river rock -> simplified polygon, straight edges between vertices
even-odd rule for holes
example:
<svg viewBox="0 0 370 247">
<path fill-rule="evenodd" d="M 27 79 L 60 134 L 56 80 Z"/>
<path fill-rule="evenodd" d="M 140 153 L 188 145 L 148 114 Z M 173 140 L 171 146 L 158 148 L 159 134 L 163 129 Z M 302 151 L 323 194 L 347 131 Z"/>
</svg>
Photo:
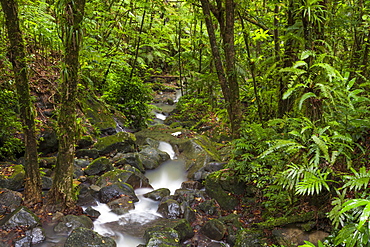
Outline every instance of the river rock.
<svg viewBox="0 0 370 247">
<path fill-rule="evenodd" d="M 112 201 L 107 204 L 110 209 L 112 209 L 112 211 L 118 215 L 121 215 L 126 213 L 135 208 L 134 204 L 131 198 L 124 196 Z"/>
<path fill-rule="evenodd" d="M 5 188 L 16 191 L 19 190 L 24 187 L 25 172 L 22 165 L 16 165 L 11 167 L 15 170 L 14 171 L 12 175 L 8 177 L 4 177 L 0 175 L 0 186 L 1 188 Z"/>
<path fill-rule="evenodd" d="M 170 219 L 174 219 L 179 217 L 181 212 L 180 206 L 178 202 L 177 201 L 172 199 L 169 199 L 164 201 L 159 204 L 157 212 L 161 214 L 164 217 Z"/>
<path fill-rule="evenodd" d="M 206 200 L 200 203 L 196 208 L 204 212 L 205 214 L 210 215 L 220 215 L 220 213 L 217 206 L 216 205 L 216 201 L 213 199 L 209 200 Z"/>
<path fill-rule="evenodd" d="M 268 245 L 266 240 L 264 237 L 263 231 L 257 230 L 244 229 L 238 233 L 234 247 L 261 247 L 266 246 Z"/>
<path fill-rule="evenodd" d="M 115 153 L 119 152 L 126 153 L 135 151 L 134 147 L 136 139 L 134 135 L 132 133 L 124 132 L 119 132 L 117 134 L 100 138 L 94 145 L 93 147 L 99 150 L 100 155 L 105 155 L 109 153 L 115 152 Z"/>
<path fill-rule="evenodd" d="M 28 209 L 24 207 L 19 207 L 11 213 L 5 216 L 0 222 L 0 227 L 1 227 L 6 230 L 9 229 L 14 229 L 20 227 L 25 227 L 29 229 L 31 229 L 35 227 L 40 225 L 40 219 L 33 213 Z"/>
<path fill-rule="evenodd" d="M 17 247 L 21 247 L 30 246 L 43 242 L 46 238 L 45 234 L 43 229 L 39 227 L 36 227 L 32 229 L 25 232 L 25 236 L 15 241 L 14 246 Z"/>
<path fill-rule="evenodd" d="M 78 197 L 77 204 L 79 206 L 96 206 L 97 204 L 96 200 L 98 200 L 99 196 L 99 192 L 101 188 L 95 185 L 88 186 L 87 184 L 82 183 L 78 185 L 77 190 L 78 188 L 78 192 L 77 199 Z"/>
<path fill-rule="evenodd" d="M 312 243 L 317 243 L 319 239 L 321 241 L 322 241 L 329 235 L 327 232 L 321 231 L 313 231 L 307 232 L 301 229 L 293 227 L 287 227 L 285 228 L 273 229 L 272 234 L 279 244 L 286 246 L 296 246 L 303 245 L 304 241 L 308 241 Z"/>
<path fill-rule="evenodd" d="M 137 153 L 118 153 L 113 159 L 114 164 L 115 162 L 115 167 L 120 168 L 122 168 L 126 166 L 127 165 L 129 165 L 136 168 L 141 172 L 145 172 L 145 168 L 142 163 Z"/>
<path fill-rule="evenodd" d="M 104 187 L 100 189 L 99 194 L 100 202 L 105 203 L 107 203 L 111 201 L 120 197 L 127 196 L 134 202 L 138 202 L 139 201 L 136 195 L 132 186 L 126 183 L 114 183 L 114 184 Z"/>
<path fill-rule="evenodd" d="M 198 190 L 202 189 L 204 187 L 201 182 L 196 181 L 192 180 L 190 181 L 185 181 L 181 184 L 181 188 L 184 189 L 188 189 L 193 190 L 197 189 Z"/>
<path fill-rule="evenodd" d="M 149 229 L 145 232 L 144 237 L 146 244 L 147 247 L 170 246 L 181 246 L 180 243 L 180 237 L 177 231 L 171 228 L 158 227 L 154 227 Z"/>
<path fill-rule="evenodd" d="M 237 235 L 242 228 L 243 230 L 243 225 L 240 221 L 240 216 L 236 214 L 230 214 L 228 215 L 223 217 L 217 218 L 226 226 L 227 232 L 227 242 L 231 245 L 229 246 L 234 246 L 236 241 Z"/>
<path fill-rule="evenodd" d="M 84 212 L 84 214 L 86 214 L 89 218 L 93 218 L 94 219 L 98 218 L 101 214 L 99 211 L 94 209 L 90 206 L 86 208 Z"/>
<path fill-rule="evenodd" d="M 228 210 L 232 210 L 233 209 L 238 205 L 238 201 L 236 198 L 231 195 L 231 192 L 225 191 L 222 187 L 220 183 L 220 179 L 215 173 L 208 175 L 205 181 L 205 186 L 206 192 L 210 197 L 215 199 L 218 202 L 222 209 Z"/>
<path fill-rule="evenodd" d="M 194 222 L 196 219 L 196 213 L 194 209 L 193 209 L 189 206 L 185 206 L 183 211 L 184 219 L 185 219 L 190 222 Z"/>
<path fill-rule="evenodd" d="M 68 234 L 72 232 L 72 230 L 73 230 L 79 227 L 85 227 L 83 228 L 93 229 L 93 223 L 91 219 L 85 215 L 75 216 L 77 215 L 68 215 L 61 218 L 59 223 L 54 227 L 54 232 L 58 233 L 59 234 Z"/>
<path fill-rule="evenodd" d="M 38 152 L 40 152 L 44 155 L 56 152 L 58 151 L 58 142 L 57 137 L 55 131 L 45 131 L 43 132 L 42 132 L 39 139 Z"/>
<path fill-rule="evenodd" d="M 201 229 L 201 233 L 203 233 L 203 234 L 211 239 L 220 241 L 225 235 L 226 233 L 226 227 L 222 222 L 217 219 L 213 219 L 211 220 L 206 222 L 202 228 Z"/>
<path fill-rule="evenodd" d="M 99 157 L 99 150 L 95 148 L 90 148 L 92 149 L 80 149 L 76 150 L 75 156 L 79 158 L 88 158 L 95 159 Z"/>
<path fill-rule="evenodd" d="M 126 169 L 131 169 L 131 171 L 127 170 L 122 170 L 116 169 L 108 172 L 104 174 L 97 180 L 96 185 L 103 187 L 109 184 L 120 182 L 130 184 L 134 189 L 143 188 L 152 188 L 152 187 L 149 183 L 149 181 L 141 172 L 136 169 L 131 167 L 129 168 Z"/>
<path fill-rule="evenodd" d="M 108 159 L 104 157 L 100 157 L 92 161 L 84 171 L 86 175 L 98 175 L 114 169 L 111 163 Z"/>
<path fill-rule="evenodd" d="M 55 166 L 57 157 L 56 156 L 53 156 L 49 157 L 43 157 L 39 159 L 39 164 L 40 168 L 47 168 L 51 169 Z"/>
<path fill-rule="evenodd" d="M 177 189 L 174 194 L 175 197 L 177 201 L 181 203 L 185 202 L 189 205 L 194 204 L 192 203 L 197 202 L 202 201 L 206 199 L 206 195 L 205 191 L 199 190 L 178 189 Z"/>
<path fill-rule="evenodd" d="M 0 214 L 3 214 L 12 212 L 20 206 L 22 202 L 22 194 L 18 192 L 13 191 L 5 188 L 0 188 Z"/>
<path fill-rule="evenodd" d="M 170 190 L 166 188 L 161 188 L 147 193 L 143 195 L 146 199 L 147 198 L 151 199 L 155 201 L 159 201 L 163 198 L 170 195 Z"/>
<path fill-rule="evenodd" d="M 111 238 L 102 236 L 90 229 L 82 227 L 77 227 L 79 228 L 74 229 L 70 235 L 68 237 L 65 243 L 64 247 L 80 247 L 85 246 L 104 247 L 116 247 L 116 245 L 115 241 Z"/>
<path fill-rule="evenodd" d="M 170 157 L 168 154 L 168 153 L 161 151 L 159 149 L 151 147 L 146 147 L 139 152 L 139 156 L 142 162 L 142 163 L 146 170 L 151 170 L 156 168 L 161 164 L 166 161 L 170 159 Z"/>
</svg>

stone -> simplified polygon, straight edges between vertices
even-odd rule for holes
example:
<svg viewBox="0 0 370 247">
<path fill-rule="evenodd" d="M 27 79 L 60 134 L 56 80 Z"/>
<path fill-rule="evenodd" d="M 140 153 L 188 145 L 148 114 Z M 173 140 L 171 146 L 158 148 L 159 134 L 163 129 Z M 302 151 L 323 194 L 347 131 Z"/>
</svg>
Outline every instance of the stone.
<svg viewBox="0 0 370 247">
<path fill-rule="evenodd" d="M 190 181 L 184 181 L 181 186 L 182 189 L 186 189 L 195 190 L 195 189 L 199 190 L 203 188 L 204 187 L 201 183 L 197 181 L 192 180 Z"/>
<path fill-rule="evenodd" d="M 91 219 L 85 215 L 75 216 L 77 215 L 68 215 L 61 218 L 59 223 L 54 227 L 54 231 L 59 234 L 69 234 L 75 229 L 79 227 L 85 227 L 83 228 L 93 229 L 93 223 Z"/>
<path fill-rule="evenodd" d="M 228 243 L 232 246 L 234 246 L 236 241 L 237 235 L 242 228 L 243 230 L 243 225 L 240 221 L 240 216 L 236 214 L 229 214 L 229 215 L 222 217 L 218 218 L 226 227 L 227 231 L 227 235 L 226 239 Z"/>
<path fill-rule="evenodd" d="M 263 236 L 264 236 L 263 231 L 257 230 L 253 230 L 245 229 L 241 231 L 237 235 L 234 247 L 261 247 L 266 246 L 268 245 L 266 240 L 265 240 Z"/>
<path fill-rule="evenodd" d="M 82 149 L 76 150 L 75 156 L 78 158 L 88 158 L 95 159 L 99 157 L 99 150 L 95 148 L 90 148 L 92 149 Z"/>
<path fill-rule="evenodd" d="M 166 188 L 161 188 L 147 193 L 143 195 L 146 199 L 147 198 L 151 199 L 155 201 L 159 201 L 163 198 L 170 195 L 170 190 Z"/>
<path fill-rule="evenodd" d="M 170 219 L 174 219 L 179 217 L 181 212 L 180 206 L 178 202 L 177 201 L 172 199 L 169 199 L 162 202 L 159 204 L 157 212 L 161 214 L 164 217 Z"/>
<path fill-rule="evenodd" d="M 217 206 L 216 205 L 216 201 L 213 199 L 209 200 L 206 200 L 200 203 L 196 208 L 204 212 L 205 214 L 210 215 L 219 215 L 220 213 Z"/>
<path fill-rule="evenodd" d="M 18 192 L 13 191 L 5 188 L 0 188 L 0 214 L 3 214 L 12 212 L 20 206 L 21 206 L 22 200 L 22 194 Z"/>
<path fill-rule="evenodd" d="M 118 215 L 121 215 L 126 213 L 135 208 L 134 203 L 131 198 L 127 197 L 129 196 L 123 196 L 125 197 L 121 197 L 108 203 L 107 204 L 110 209 L 112 209 L 112 211 Z"/>
<path fill-rule="evenodd" d="M 33 213 L 28 209 L 25 207 L 19 207 L 11 213 L 7 215 L 2 219 L 0 221 L 0 227 L 1 227 L 6 230 L 14 229 L 20 227 L 24 227 L 30 229 L 40 225 L 40 219 Z"/>
<path fill-rule="evenodd" d="M 134 171 L 125 170 L 121 170 L 117 169 L 107 172 L 101 176 L 99 178 L 96 183 L 97 186 L 103 187 L 109 184 L 120 182 L 129 184 L 135 189 L 142 188 L 152 188 L 152 187 L 149 183 L 149 179 L 144 176 L 141 172 L 134 168 L 131 169 Z"/>
<path fill-rule="evenodd" d="M 39 139 L 38 152 L 40 152 L 44 155 L 57 152 L 58 150 L 58 142 L 56 134 L 54 131 L 44 131 L 46 132 L 42 132 Z"/>
<path fill-rule="evenodd" d="M 6 188 L 15 191 L 19 190 L 24 187 L 25 172 L 23 166 L 21 165 L 15 165 L 11 167 L 15 170 L 14 171 L 12 175 L 8 177 L 4 177 L 0 175 L 0 187 L 2 188 Z"/>
<path fill-rule="evenodd" d="M 187 206 L 184 209 L 184 219 L 185 219 L 190 222 L 194 222 L 196 219 L 196 213 L 191 207 Z"/>
<path fill-rule="evenodd" d="M 181 246 L 180 243 L 180 237 L 177 231 L 171 228 L 158 227 L 154 227 L 149 229 L 145 232 L 144 237 L 146 244 L 147 247 L 170 246 Z"/>
<path fill-rule="evenodd" d="M 136 140 L 135 136 L 131 133 L 125 132 L 119 132 L 117 134 L 100 138 L 94 145 L 93 147 L 99 150 L 99 154 L 101 155 L 105 155 L 109 153 L 115 152 L 116 153 L 118 152 L 127 153 L 135 151 L 134 145 Z"/>
<path fill-rule="evenodd" d="M 90 206 L 86 208 L 84 212 L 84 214 L 85 214 L 89 217 L 94 219 L 98 218 L 101 214 L 99 211 L 94 209 Z"/>
<path fill-rule="evenodd" d="M 313 231 L 307 232 L 299 228 L 293 227 L 288 227 L 284 228 L 275 229 L 271 232 L 273 236 L 279 244 L 287 246 L 297 246 L 305 244 L 304 241 L 308 241 L 313 243 L 317 243 L 319 241 L 317 240 L 323 241 L 329 234 L 323 231 Z"/>
<path fill-rule="evenodd" d="M 126 183 L 114 183 L 114 184 L 101 188 L 99 192 L 99 196 L 100 202 L 105 203 L 107 203 L 120 197 L 124 196 L 128 196 L 133 202 L 137 202 L 139 201 L 136 195 L 132 186 Z"/>
<path fill-rule="evenodd" d="M 25 232 L 25 236 L 20 239 L 16 240 L 14 244 L 15 247 L 21 247 L 30 246 L 41 243 L 42 242 L 46 239 L 46 237 L 43 229 L 39 227 L 36 227 L 32 229 Z"/>
<path fill-rule="evenodd" d="M 146 170 L 151 170 L 156 168 L 161 164 L 166 161 L 170 159 L 170 157 L 168 154 L 168 153 L 161 151 L 159 149 L 151 147 L 146 147 L 140 151 L 139 154 L 139 158 L 141 159 L 142 163 Z"/>
<path fill-rule="evenodd" d="M 108 159 L 104 157 L 100 157 L 92 161 L 84 171 L 85 173 L 86 174 L 90 176 L 91 175 L 98 175 L 114 169 L 111 163 Z"/>
<path fill-rule="evenodd" d="M 56 162 L 56 157 L 54 156 L 50 156 L 52 157 L 43 157 L 39 159 L 39 164 L 40 168 L 47 168 L 51 169 L 55 166 Z"/>
<path fill-rule="evenodd" d="M 51 188 L 52 184 L 52 178 L 50 177 L 45 176 L 41 176 L 42 188 L 43 189 L 45 189 L 46 190 Z"/>
<path fill-rule="evenodd" d="M 120 168 L 122 168 L 126 166 L 127 165 L 129 165 L 136 168 L 141 172 L 145 172 L 145 168 L 142 163 L 137 153 L 118 153 L 113 159 L 113 161 L 115 165 L 115 167 Z"/>
<path fill-rule="evenodd" d="M 85 246 L 104 247 L 115 247 L 117 246 L 115 242 L 112 238 L 102 236 L 92 230 L 88 228 L 79 227 L 75 229 L 74 229 L 68 237 L 64 245 L 64 247 L 80 247 Z"/>
<path fill-rule="evenodd" d="M 210 238 L 211 239 L 219 241 L 220 240 L 225 236 L 226 232 L 226 228 L 224 224 L 220 221 L 217 219 L 214 219 L 207 221 L 201 229 L 201 233 Z"/>
</svg>

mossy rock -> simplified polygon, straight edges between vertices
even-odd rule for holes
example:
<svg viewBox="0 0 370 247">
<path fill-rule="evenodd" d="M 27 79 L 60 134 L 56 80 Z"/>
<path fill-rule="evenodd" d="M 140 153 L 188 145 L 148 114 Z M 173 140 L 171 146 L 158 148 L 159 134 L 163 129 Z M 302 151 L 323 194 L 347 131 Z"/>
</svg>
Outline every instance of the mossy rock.
<svg viewBox="0 0 370 247">
<path fill-rule="evenodd" d="M 104 155 L 113 152 L 119 152 L 126 153 L 135 151 L 134 146 L 136 139 L 135 135 L 131 133 L 125 132 L 119 132 L 117 134 L 100 138 L 98 140 L 94 145 L 93 147 L 99 150 L 100 155 Z"/>
<path fill-rule="evenodd" d="M 99 187 L 103 187 L 108 185 L 108 184 L 121 182 L 130 184 L 134 189 L 143 188 L 151 188 L 151 185 L 149 184 L 149 180 L 141 173 L 136 169 L 135 171 L 132 171 L 115 169 L 106 173 L 99 177 L 96 183 Z"/>
<path fill-rule="evenodd" d="M 86 174 L 90 176 L 91 175 L 97 175 L 113 170 L 114 168 L 110 161 L 106 158 L 105 157 L 101 157 L 92 161 L 87 167 L 84 171 L 85 173 Z"/>
<path fill-rule="evenodd" d="M 235 247 L 260 247 L 267 246 L 267 242 L 264 236 L 264 234 L 262 230 L 257 230 L 245 229 L 241 231 L 238 234 L 236 238 Z"/>
<path fill-rule="evenodd" d="M 11 176 L 1 176 L 0 174 L 0 187 L 5 188 L 16 191 L 17 190 L 22 189 L 24 184 L 25 174 L 24 167 L 21 165 L 16 165 L 12 166 L 13 171 L 14 170 Z"/>
<path fill-rule="evenodd" d="M 179 233 L 175 230 L 171 228 L 158 227 L 154 227 L 154 228 L 149 229 L 145 232 L 144 237 L 144 238 L 146 242 L 146 246 L 151 247 L 155 247 L 162 246 L 160 247 L 171 246 L 181 246 L 180 243 L 180 238 Z"/>
</svg>

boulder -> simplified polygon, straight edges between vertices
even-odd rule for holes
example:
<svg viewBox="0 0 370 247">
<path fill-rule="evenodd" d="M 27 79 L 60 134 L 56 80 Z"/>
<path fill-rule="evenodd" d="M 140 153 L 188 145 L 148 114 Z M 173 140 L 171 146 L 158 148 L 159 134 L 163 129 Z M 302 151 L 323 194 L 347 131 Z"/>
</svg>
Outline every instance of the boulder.
<svg viewBox="0 0 370 247">
<path fill-rule="evenodd" d="M 94 145 L 93 147 L 97 149 L 98 150 L 100 155 L 105 155 L 113 152 L 117 153 L 118 152 L 127 153 L 135 151 L 134 145 L 136 140 L 135 136 L 131 133 L 125 132 L 119 132 L 117 134 L 100 138 Z"/>
<path fill-rule="evenodd" d="M 40 219 L 33 213 L 28 209 L 24 207 L 19 207 L 11 213 L 7 215 L 2 219 L 0 221 L 0 227 L 6 230 L 9 230 L 19 228 L 26 228 L 31 229 L 36 227 L 40 225 Z"/>
<path fill-rule="evenodd" d="M 193 180 L 189 181 L 184 181 L 181 186 L 182 189 L 197 190 L 199 190 L 203 188 L 204 187 L 201 182 L 196 181 Z"/>
<path fill-rule="evenodd" d="M 111 163 L 108 159 L 104 157 L 100 157 L 92 161 L 87 167 L 84 171 L 85 173 L 86 174 L 90 176 L 91 175 L 98 175 L 114 169 Z"/>
<path fill-rule="evenodd" d="M 32 245 L 38 244 L 44 241 L 46 238 L 45 234 L 43 229 L 39 227 L 35 227 L 35 228 L 29 230 L 24 233 L 24 237 L 21 238 L 16 240 L 14 244 L 15 247 L 34 246 Z"/>
<path fill-rule="evenodd" d="M 43 189 L 47 190 L 51 188 L 52 184 L 52 178 L 50 177 L 45 176 L 41 176 L 42 188 Z"/>
<path fill-rule="evenodd" d="M 212 198 L 213 198 L 218 202 L 222 209 L 228 210 L 232 210 L 233 209 L 238 205 L 238 200 L 230 194 L 233 192 L 226 191 L 223 189 L 220 183 L 220 177 L 215 173 L 213 173 L 206 177 L 205 184 L 206 193 Z"/>
<path fill-rule="evenodd" d="M 74 229 L 70 235 L 68 237 L 64 245 L 64 247 L 80 247 L 85 246 L 104 247 L 116 247 L 116 245 L 115 241 L 111 238 L 102 236 L 92 230 L 88 228 L 81 227 L 77 227 L 79 228 Z"/>
<path fill-rule="evenodd" d="M 139 201 L 136 195 L 132 186 L 126 183 L 114 183 L 114 184 L 101 188 L 99 192 L 99 196 L 100 202 L 105 203 L 107 203 L 120 197 L 127 196 L 134 202 L 138 202 Z"/>
<path fill-rule="evenodd" d="M 18 192 L 13 191 L 5 188 L 0 188 L 0 214 L 3 214 L 12 212 L 20 206 L 22 202 L 22 194 Z"/>
<path fill-rule="evenodd" d="M 143 195 L 146 199 L 147 198 L 151 199 L 155 201 L 159 201 L 163 198 L 170 195 L 170 190 L 166 188 L 161 188 L 147 193 Z"/>
<path fill-rule="evenodd" d="M 112 209 L 112 212 L 116 213 L 117 215 L 121 215 L 126 213 L 135 208 L 134 204 L 132 200 L 132 199 L 127 196 L 125 196 L 114 200 L 108 203 L 107 204 L 110 209 Z"/>
<path fill-rule="evenodd" d="M 78 158 L 88 158 L 95 159 L 99 157 L 99 150 L 95 148 L 90 148 L 92 149 L 82 149 L 76 150 L 75 156 Z"/>
<path fill-rule="evenodd" d="M 115 167 L 120 168 L 122 168 L 126 166 L 127 165 L 129 165 L 136 168 L 141 172 L 145 172 L 145 168 L 142 163 L 137 153 L 118 153 L 113 159 L 113 161 L 115 165 Z"/>
<path fill-rule="evenodd" d="M 90 206 L 86 208 L 84 212 L 84 214 L 86 214 L 89 218 L 93 218 L 94 219 L 98 218 L 101 214 L 99 211 L 94 209 Z"/>
<path fill-rule="evenodd" d="M 149 183 L 149 181 L 141 172 L 136 169 L 131 167 L 131 168 L 126 167 L 127 169 L 131 169 L 131 171 L 129 170 L 119 170 L 117 169 L 107 172 L 101 176 L 99 178 L 96 183 L 97 186 L 103 187 L 109 184 L 120 182 L 130 184 L 134 189 L 143 188 L 152 188 L 152 187 Z"/>
<path fill-rule="evenodd" d="M 97 205 L 96 200 L 98 200 L 98 197 L 99 191 L 101 188 L 97 186 L 93 185 L 92 186 L 88 186 L 87 184 L 82 183 L 78 185 L 77 190 L 78 188 L 77 199 L 78 197 L 77 204 L 79 206 L 95 206 Z M 95 189 L 95 187 L 98 187 L 98 188 Z"/>
<path fill-rule="evenodd" d="M 57 157 L 56 156 L 53 156 L 49 157 L 43 157 L 39 159 L 39 164 L 40 168 L 46 168 L 51 169 L 55 166 Z"/>
<path fill-rule="evenodd" d="M 197 207 L 197 209 L 202 211 L 206 214 L 211 216 L 212 215 L 220 215 L 220 213 L 217 206 L 216 205 L 216 201 L 213 199 L 209 200 L 206 200 L 200 203 Z"/>
<path fill-rule="evenodd" d="M 159 165 L 166 161 L 170 159 L 170 157 L 168 154 L 168 153 L 161 151 L 159 149 L 151 147 L 146 147 L 140 151 L 139 154 L 139 158 L 141 159 L 142 163 L 146 170 L 149 170 L 157 168 Z"/>
<path fill-rule="evenodd" d="M 154 227 L 149 229 L 145 232 L 144 237 L 146 244 L 147 247 L 170 246 L 181 246 L 180 243 L 180 237 L 177 231 L 171 228 L 158 227 Z"/>
<path fill-rule="evenodd" d="M 287 227 L 285 228 L 274 229 L 272 232 L 273 236 L 280 245 L 289 246 L 297 246 L 305 244 L 305 241 L 308 241 L 312 243 L 316 244 L 319 240 L 322 241 L 329 235 L 327 232 L 316 230 L 307 232 L 302 229 L 295 227 Z"/>
<path fill-rule="evenodd" d="M 38 152 L 40 152 L 44 155 L 57 152 L 58 150 L 58 142 L 56 134 L 54 131 L 45 131 L 43 132 L 42 132 L 39 138 Z"/>
<path fill-rule="evenodd" d="M 59 234 L 68 234 L 72 232 L 75 229 L 79 227 L 85 227 L 83 228 L 93 229 L 93 223 L 91 219 L 85 215 L 75 216 L 77 215 L 68 215 L 63 217 L 62 217 L 58 223 L 54 228 L 54 232 L 58 233 Z"/>
<path fill-rule="evenodd" d="M 264 237 L 264 233 L 260 230 L 256 230 L 244 229 L 237 234 L 236 241 L 234 247 L 261 247 L 269 245 Z"/>
<path fill-rule="evenodd" d="M 5 188 L 16 191 L 19 190 L 24 187 L 25 172 L 23 166 L 21 165 L 15 165 L 11 168 L 15 170 L 11 176 L 1 176 L 0 174 L 0 186 L 1 188 Z"/>
<path fill-rule="evenodd" d="M 234 246 L 236 241 L 237 235 L 242 228 L 243 230 L 243 225 L 240 221 L 240 216 L 236 214 L 230 214 L 228 215 L 223 217 L 217 218 L 226 226 L 227 232 L 227 237 L 226 239 L 230 246 Z"/>
<path fill-rule="evenodd" d="M 217 219 L 213 219 L 211 220 L 206 222 L 202 228 L 201 229 L 201 233 L 210 238 L 211 239 L 219 241 L 220 240 L 225 236 L 226 232 L 226 227 L 222 222 Z"/>
<path fill-rule="evenodd" d="M 180 206 L 178 202 L 177 201 L 172 199 L 169 199 L 164 201 L 159 204 L 157 212 L 161 214 L 164 217 L 170 219 L 174 219 L 179 217 L 181 212 Z"/>
</svg>

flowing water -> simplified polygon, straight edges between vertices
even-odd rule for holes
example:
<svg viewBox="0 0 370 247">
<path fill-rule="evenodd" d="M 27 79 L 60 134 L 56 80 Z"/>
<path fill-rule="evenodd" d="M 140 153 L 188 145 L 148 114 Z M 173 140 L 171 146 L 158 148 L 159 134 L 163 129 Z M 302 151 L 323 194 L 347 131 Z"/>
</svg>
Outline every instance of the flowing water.
<svg viewBox="0 0 370 247">
<path fill-rule="evenodd" d="M 93 207 L 94 209 L 99 211 L 101 214 L 98 219 L 94 223 L 94 230 L 102 235 L 113 237 L 116 241 L 118 247 L 133 247 L 144 243 L 142 239 L 134 236 L 136 234 L 131 231 L 130 227 L 144 225 L 162 216 L 156 212 L 159 203 L 150 199 L 144 198 L 142 195 L 153 190 L 151 189 L 143 188 L 135 190 L 136 194 L 139 199 L 139 202 L 135 203 L 135 209 L 123 215 L 119 215 L 112 213 L 107 205 L 99 203 L 98 206 Z M 171 145 L 165 142 L 160 142 L 158 149 L 166 152 L 170 155 L 171 160 L 167 161 L 160 165 L 157 169 L 145 172 L 145 176 L 149 179 L 150 183 L 154 189 L 164 188 L 168 188 L 171 192 L 172 195 L 175 191 L 175 190 L 181 187 L 181 183 L 186 180 L 186 173 L 184 167 L 184 161 L 176 159 L 175 153 Z M 120 229 L 127 229 L 127 233 L 119 232 L 109 227 L 111 222 L 117 222 L 121 226 Z"/>
</svg>

